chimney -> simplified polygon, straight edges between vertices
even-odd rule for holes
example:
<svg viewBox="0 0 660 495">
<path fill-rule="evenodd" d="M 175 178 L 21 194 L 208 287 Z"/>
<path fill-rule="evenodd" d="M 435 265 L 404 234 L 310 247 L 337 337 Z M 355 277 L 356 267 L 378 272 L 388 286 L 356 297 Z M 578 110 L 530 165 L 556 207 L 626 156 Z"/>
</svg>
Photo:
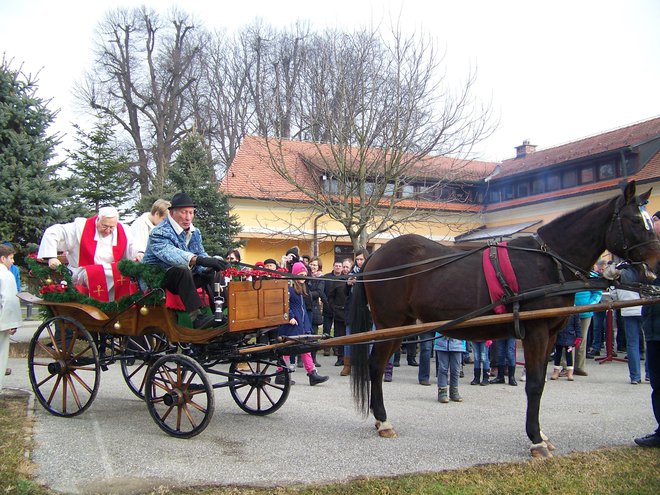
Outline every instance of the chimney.
<svg viewBox="0 0 660 495">
<path fill-rule="evenodd" d="M 516 159 L 524 157 L 535 152 L 537 145 L 531 145 L 529 140 L 527 138 L 520 146 L 516 146 Z"/>
</svg>

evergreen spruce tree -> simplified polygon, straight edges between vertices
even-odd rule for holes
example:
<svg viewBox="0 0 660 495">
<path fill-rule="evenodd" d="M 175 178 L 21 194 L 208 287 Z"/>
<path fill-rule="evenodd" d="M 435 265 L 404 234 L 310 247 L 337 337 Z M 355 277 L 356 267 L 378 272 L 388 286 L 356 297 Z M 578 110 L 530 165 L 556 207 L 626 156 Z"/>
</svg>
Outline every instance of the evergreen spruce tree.
<svg viewBox="0 0 660 495">
<path fill-rule="evenodd" d="M 183 191 L 189 194 L 197 206 L 194 222 L 195 226 L 201 230 L 205 249 L 211 255 L 224 255 L 226 251 L 239 245 L 234 239 L 241 229 L 236 216 L 231 213 L 231 209 L 226 196 L 219 191 L 212 160 L 208 149 L 199 134 L 191 133 L 182 141 L 179 154 L 169 171 L 169 187 L 176 191 Z"/>
<path fill-rule="evenodd" d="M 114 206 L 119 208 L 132 199 L 132 179 L 128 157 L 122 153 L 115 139 L 113 126 L 109 121 L 100 120 L 95 124 L 92 132 L 86 132 L 75 124 L 77 150 L 68 150 L 70 162 L 69 169 L 79 182 L 74 195 L 77 200 L 92 212 L 96 212 L 100 206 Z"/>
<path fill-rule="evenodd" d="M 47 108 L 47 102 L 36 96 L 37 81 L 20 70 L 13 69 L 10 62 L 3 58 L 0 63 L 0 240 L 7 240 L 20 247 L 39 242 L 44 229 L 52 224 L 68 220 L 77 213 L 75 206 L 68 201 L 70 181 L 56 177 L 57 171 L 62 167 L 61 163 L 52 165 L 48 163 L 54 156 L 54 150 L 58 143 L 57 136 L 47 136 L 47 129 L 56 115 Z"/>
</svg>

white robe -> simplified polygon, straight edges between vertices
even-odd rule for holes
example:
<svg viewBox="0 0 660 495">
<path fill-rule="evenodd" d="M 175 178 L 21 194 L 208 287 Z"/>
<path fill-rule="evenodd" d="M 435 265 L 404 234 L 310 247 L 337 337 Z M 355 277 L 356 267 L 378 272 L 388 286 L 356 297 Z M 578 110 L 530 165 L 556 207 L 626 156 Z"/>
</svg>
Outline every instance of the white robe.
<svg viewBox="0 0 660 495">
<path fill-rule="evenodd" d="M 135 257 L 139 253 L 143 253 L 145 252 L 150 232 L 152 231 L 155 226 L 151 221 L 149 217 L 151 212 L 145 212 L 132 223 L 130 228 L 131 232 L 131 257 Z"/>
<path fill-rule="evenodd" d="M 79 267 L 80 242 L 87 218 L 76 218 L 73 222 L 65 224 L 56 224 L 46 229 L 43 235 L 38 252 L 37 257 L 41 259 L 53 258 L 57 256 L 58 251 L 65 251 L 68 262 L 68 267 L 72 273 L 72 280 L 74 284 L 87 286 L 86 271 Z M 114 261 L 112 248 L 117 245 L 117 229 L 115 228 L 110 235 L 103 237 L 95 230 L 94 238 L 97 244 L 93 263 L 103 265 L 109 294 L 109 301 L 114 301 L 114 281 L 111 265 Z M 127 247 L 121 259 L 129 259 L 132 251 L 130 229 L 123 227 L 127 238 Z"/>
<path fill-rule="evenodd" d="M 10 341 L 9 330 L 20 327 L 22 322 L 22 317 L 19 300 L 17 297 L 17 291 L 16 282 L 14 276 L 4 264 L 0 264 L 0 390 L 2 390 L 2 385 L 8 360 Z"/>
</svg>

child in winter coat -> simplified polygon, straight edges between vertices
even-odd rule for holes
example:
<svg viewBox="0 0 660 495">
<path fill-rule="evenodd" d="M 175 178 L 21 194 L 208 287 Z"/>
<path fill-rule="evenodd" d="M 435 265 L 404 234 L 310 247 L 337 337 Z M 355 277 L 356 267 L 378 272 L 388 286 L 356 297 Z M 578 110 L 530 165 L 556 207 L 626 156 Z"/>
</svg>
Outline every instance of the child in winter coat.
<svg viewBox="0 0 660 495">
<path fill-rule="evenodd" d="M 466 342 L 462 340 L 450 338 L 437 333 L 434 345 L 436 355 L 438 390 L 438 401 L 442 403 L 448 403 L 450 400 L 456 402 L 462 402 L 463 400 L 458 391 L 458 386 L 463 354 L 466 350 Z"/>
<path fill-rule="evenodd" d="M 309 298 L 309 293 L 307 288 L 305 279 L 294 279 L 288 290 L 289 294 L 289 314 L 290 318 L 289 323 L 278 326 L 278 336 L 283 337 L 296 336 L 310 334 L 312 329 L 311 316 L 306 309 L 305 298 Z M 329 377 L 319 375 L 313 362 L 312 354 L 308 352 L 300 355 L 309 379 L 310 385 L 313 386 L 327 381 Z M 308 271 L 305 265 L 301 262 L 297 262 L 293 264 L 291 273 L 296 276 L 307 277 Z M 276 384 L 284 384 L 284 378 L 282 374 L 278 374 L 275 380 Z M 288 364 L 289 360 L 289 356 L 283 356 L 284 361 Z"/>
<path fill-rule="evenodd" d="M 559 333 L 555 344 L 554 361 L 554 369 L 550 380 L 558 380 L 562 368 L 561 363 L 562 353 L 565 352 L 566 366 L 566 376 L 568 381 L 573 381 L 574 363 L 573 359 L 574 355 L 574 348 L 581 346 L 582 338 L 580 318 L 579 314 L 573 314 L 569 319 L 567 325 Z"/>
</svg>

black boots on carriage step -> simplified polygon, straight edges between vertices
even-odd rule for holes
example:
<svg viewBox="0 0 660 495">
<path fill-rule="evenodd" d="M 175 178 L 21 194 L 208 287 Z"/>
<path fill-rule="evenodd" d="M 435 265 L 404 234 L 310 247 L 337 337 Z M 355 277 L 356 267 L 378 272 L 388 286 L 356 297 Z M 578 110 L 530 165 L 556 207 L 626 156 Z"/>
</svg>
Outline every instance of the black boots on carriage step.
<svg viewBox="0 0 660 495">
<path fill-rule="evenodd" d="M 204 329 L 212 327 L 214 324 L 214 316 L 212 315 L 199 314 L 193 319 L 192 323 L 194 329 Z"/>
</svg>

